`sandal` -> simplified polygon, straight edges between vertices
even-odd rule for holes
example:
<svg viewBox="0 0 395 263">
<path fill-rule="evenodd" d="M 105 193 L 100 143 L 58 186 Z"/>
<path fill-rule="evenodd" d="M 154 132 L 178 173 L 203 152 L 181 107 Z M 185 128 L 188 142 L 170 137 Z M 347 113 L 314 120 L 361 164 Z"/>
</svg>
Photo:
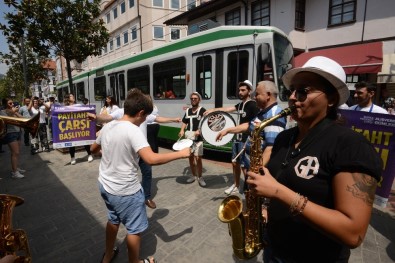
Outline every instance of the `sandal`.
<svg viewBox="0 0 395 263">
<path fill-rule="evenodd" d="M 119 253 L 119 249 L 118 247 L 114 247 L 113 251 L 113 255 L 110 261 L 110 263 L 113 261 L 118 254 Z M 100 263 L 102 263 L 105 255 L 105 254 L 104 252 L 101 260 Z"/>
<path fill-rule="evenodd" d="M 148 257 L 144 259 L 143 258 L 143 263 L 157 263 L 157 262 L 154 257 Z"/>
</svg>

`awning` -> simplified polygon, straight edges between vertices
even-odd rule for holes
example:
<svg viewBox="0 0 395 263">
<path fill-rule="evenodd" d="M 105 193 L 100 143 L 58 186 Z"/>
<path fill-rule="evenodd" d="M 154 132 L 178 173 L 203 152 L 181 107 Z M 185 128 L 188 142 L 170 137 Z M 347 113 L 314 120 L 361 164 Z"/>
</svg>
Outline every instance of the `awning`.
<svg viewBox="0 0 395 263">
<path fill-rule="evenodd" d="M 382 46 L 382 42 L 373 42 L 375 43 L 370 43 L 331 48 L 321 50 L 317 50 L 303 53 L 295 57 L 295 67 L 301 67 L 306 61 L 312 57 L 317 56 L 325 56 L 334 60 L 338 62 L 344 69 L 347 74 L 355 74 L 376 73 L 381 72 L 381 68 L 383 61 Z"/>
</svg>

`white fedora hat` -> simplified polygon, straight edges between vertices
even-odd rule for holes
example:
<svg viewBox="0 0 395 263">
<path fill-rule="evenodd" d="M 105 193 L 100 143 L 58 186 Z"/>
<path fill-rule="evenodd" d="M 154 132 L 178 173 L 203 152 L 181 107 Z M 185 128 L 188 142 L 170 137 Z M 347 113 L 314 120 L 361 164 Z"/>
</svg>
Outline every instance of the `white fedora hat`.
<svg viewBox="0 0 395 263">
<path fill-rule="evenodd" d="M 249 80 L 245 80 L 245 81 L 239 83 L 239 87 L 244 85 L 248 87 L 250 89 L 248 90 L 253 90 L 253 88 L 252 84 Z"/>
<path fill-rule="evenodd" d="M 292 80 L 295 75 L 300 72 L 311 72 L 317 74 L 321 76 L 331 83 L 337 90 L 339 95 L 339 102 L 338 106 L 344 104 L 348 99 L 350 94 L 348 88 L 346 84 L 346 75 L 342 66 L 335 61 L 326 57 L 321 56 L 317 56 L 310 59 L 301 67 L 289 70 L 290 71 L 286 72 L 282 78 L 284 85 L 289 88 Z"/>
</svg>

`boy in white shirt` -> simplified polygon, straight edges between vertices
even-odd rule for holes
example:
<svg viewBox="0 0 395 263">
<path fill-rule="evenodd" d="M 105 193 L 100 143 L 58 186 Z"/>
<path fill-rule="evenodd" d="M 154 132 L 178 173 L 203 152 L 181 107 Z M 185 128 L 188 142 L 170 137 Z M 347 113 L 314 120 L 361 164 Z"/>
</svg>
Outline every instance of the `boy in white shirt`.
<svg viewBox="0 0 395 263">
<path fill-rule="evenodd" d="M 144 192 L 138 179 L 139 155 L 147 164 L 154 165 L 163 164 L 181 158 L 186 158 L 190 156 L 190 149 L 186 148 L 178 152 L 173 152 L 162 154 L 154 153 L 150 147 L 143 132 L 139 127 L 145 121 L 147 116 L 152 112 L 153 106 L 151 100 L 137 89 L 133 91 L 129 93 L 124 105 L 124 114 L 121 119 L 110 122 L 104 126 L 95 142 L 91 147 L 92 153 L 96 153 L 102 150 L 102 156 L 99 171 L 99 186 L 101 194 L 108 210 L 108 220 L 106 230 L 106 250 L 103 256 L 103 262 L 110 262 L 116 255 L 118 250 L 113 248 L 114 246 L 120 223 L 124 224 L 128 233 L 126 238 L 128 250 L 129 263 L 139 261 L 140 235 L 148 226 L 147 214 L 146 213 Z M 144 260 L 144 262 L 156 262 L 151 257 Z"/>
</svg>

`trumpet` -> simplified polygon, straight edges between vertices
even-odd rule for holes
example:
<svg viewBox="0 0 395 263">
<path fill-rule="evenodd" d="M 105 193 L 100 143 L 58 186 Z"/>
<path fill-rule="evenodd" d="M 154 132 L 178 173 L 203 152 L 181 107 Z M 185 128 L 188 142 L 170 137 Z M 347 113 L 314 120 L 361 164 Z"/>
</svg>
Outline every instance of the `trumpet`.
<svg viewBox="0 0 395 263">
<path fill-rule="evenodd" d="M 5 116 L 1 116 L 0 114 L 0 138 L 4 137 L 6 133 L 7 132 L 6 127 L 7 124 L 16 126 L 21 127 L 28 130 L 32 137 L 35 137 L 37 133 L 39 125 L 39 120 L 40 114 L 38 114 L 29 119 Z"/>
</svg>

